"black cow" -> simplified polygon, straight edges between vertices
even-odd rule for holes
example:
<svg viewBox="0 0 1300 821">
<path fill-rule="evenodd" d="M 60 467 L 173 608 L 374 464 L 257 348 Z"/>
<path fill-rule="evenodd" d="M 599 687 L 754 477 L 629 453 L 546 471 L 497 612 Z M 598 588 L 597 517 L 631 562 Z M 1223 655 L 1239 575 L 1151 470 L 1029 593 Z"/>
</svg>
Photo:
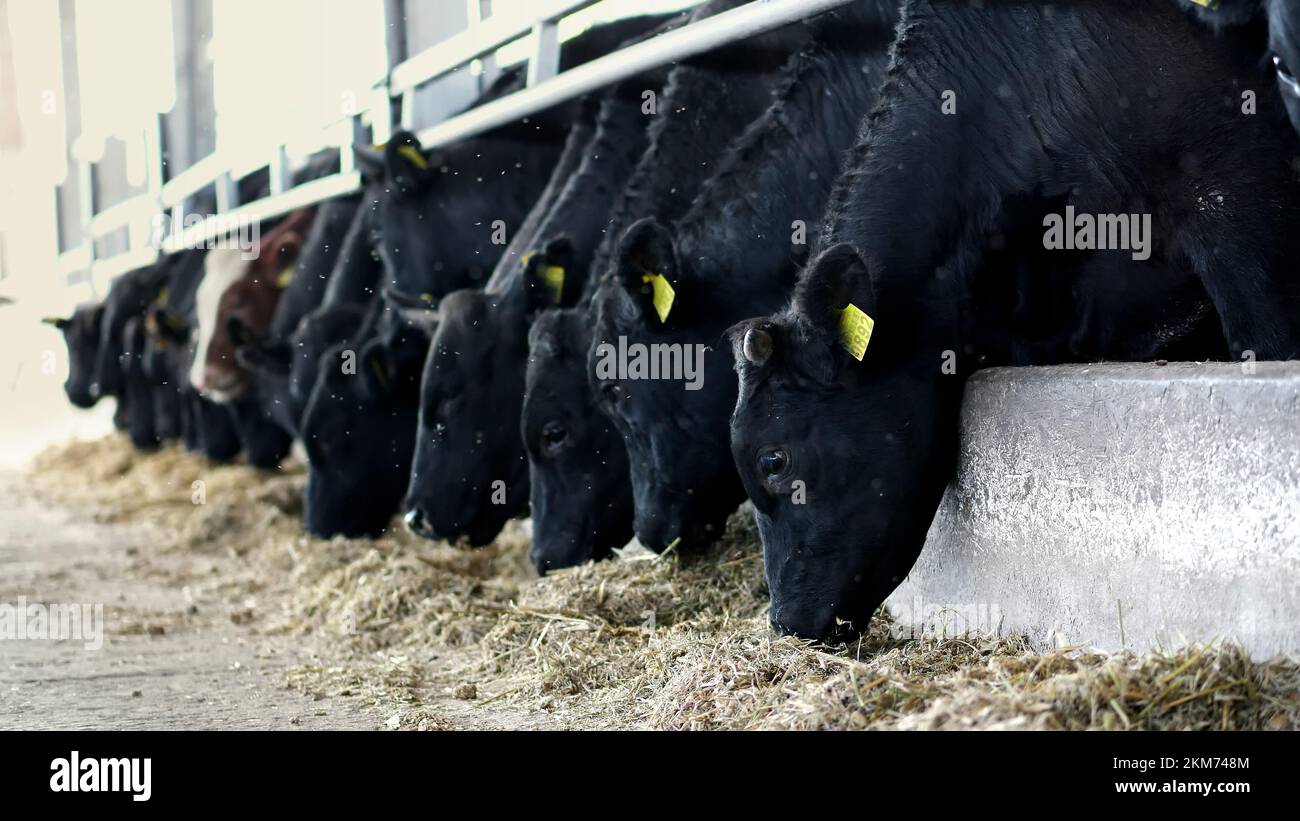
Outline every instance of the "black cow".
<svg viewBox="0 0 1300 821">
<path fill-rule="evenodd" d="M 123 329 L 122 352 L 120 364 L 121 395 L 125 400 L 129 409 L 128 435 L 134 447 L 143 451 L 155 450 L 163 440 L 162 430 L 169 426 L 169 420 L 159 418 L 159 410 L 167 406 L 160 406 L 155 397 L 159 392 L 145 371 L 145 347 L 146 341 L 145 318 L 144 313 L 129 317 Z"/>
<path fill-rule="evenodd" d="M 190 329 L 194 326 L 195 296 L 203 276 L 206 251 L 197 249 L 178 252 L 172 256 L 173 263 L 164 298 L 147 310 L 146 325 L 149 335 L 145 347 L 144 362 L 145 370 L 158 390 L 175 390 L 181 408 L 182 440 L 187 448 L 199 451 L 213 461 L 222 462 L 235 458 L 241 449 L 241 443 L 231 411 L 202 397 L 190 386 L 188 376 L 194 356 L 194 343 Z"/>
<path fill-rule="evenodd" d="M 958 407 L 965 375 L 984 364 L 1028 364 L 1222 355 L 1285 359 L 1300 356 L 1299 183 L 1293 163 L 1300 145 L 1275 94 L 1258 94 L 1258 113 L 1243 111 L 1243 92 L 1271 87 L 1273 77 L 1258 64 L 1263 36 L 1243 29 L 1217 37 L 1171 4 L 1097 0 L 1057 3 L 914 0 L 908 3 L 882 97 L 831 200 L 825 235 L 787 311 L 739 324 L 732 332 L 741 390 L 732 423 L 732 452 L 756 511 L 772 594 L 771 620 L 778 631 L 831 640 L 857 631 L 912 566 L 956 459 Z M 1055 250 L 1065 208 L 1089 215 L 1150 216 L 1145 241 L 1111 226 L 1106 245 L 1136 250 Z"/>
<path fill-rule="evenodd" d="M 374 241 L 385 264 L 384 286 L 434 303 L 450 290 L 481 283 L 503 253 L 499 229 L 515 232 L 546 186 L 580 103 L 564 104 L 465 141 L 439 149 L 426 156 L 413 136 L 399 132 L 385 146 L 382 158 L 384 190 L 376 209 Z M 322 377 L 304 411 L 301 435 L 311 463 L 305 517 L 307 528 L 318 535 L 379 533 L 402 501 L 413 450 L 420 374 L 428 347 L 429 326 L 413 322 L 381 300 L 363 330 L 359 348 L 341 349 L 322 358 Z M 635 33 L 657 25 L 661 18 L 636 18 L 591 30 L 562 45 L 561 70 L 608 52 Z M 356 380 L 341 379 L 336 365 L 347 349 L 357 356 Z M 486 96 L 491 100 L 520 85 L 523 76 L 506 74 Z M 357 493 L 352 490 L 356 475 L 372 477 Z M 359 443 L 343 452 L 336 446 L 345 438 Z M 362 165 L 372 167 L 378 158 L 362 153 Z M 396 465 L 402 476 L 389 481 Z"/>
<path fill-rule="evenodd" d="M 586 353 L 592 341 L 591 287 L 577 307 L 544 313 L 530 329 L 526 391 L 521 427 L 530 465 L 530 492 L 534 523 L 532 557 L 540 572 L 605 556 L 631 536 L 632 504 L 626 448 L 609 418 L 598 412 L 594 394 L 587 387 Z M 743 46 L 686 62 L 671 73 L 658 116 L 648 133 L 650 142 L 610 218 L 590 269 L 593 277 L 606 277 L 620 233 L 633 221 L 646 215 L 667 220 L 680 216 L 690 205 L 729 143 L 772 102 L 772 93 L 791 53 L 797 52 L 809 34 L 803 26 L 793 26 Z M 696 10 L 695 19 L 723 11 L 736 3 L 710 3 Z M 531 262 L 542 267 L 555 264 L 550 248 L 538 253 Z"/>
<path fill-rule="evenodd" d="M 727 327 L 760 309 L 774 310 L 788 299 L 797 266 L 804 261 L 834 181 L 883 80 L 896 19 L 895 5 L 863 2 L 818 19 L 816 39 L 794 62 L 777 102 L 743 135 L 692 207 L 671 229 L 650 218 L 631 225 L 617 248 L 612 275 L 595 295 L 595 337 L 589 352 L 588 373 L 603 409 L 623 434 L 629 453 L 637 538 L 659 551 L 679 541 L 687 550 L 710 542 L 745 495 L 731 458 L 727 423 L 737 395 L 729 350 L 719 344 Z M 655 378 L 620 370 L 617 358 L 640 347 L 650 357 L 663 360 L 678 371 Z"/>
<path fill-rule="evenodd" d="M 472 544 L 484 544 L 496 536 L 507 520 L 528 511 L 528 464 L 518 430 L 528 352 L 527 333 L 533 319 L 544 309 L 574 305 L 588 288 L 590 262 L 612 207 L 646 146 L 650 119 L 645 92 L 660 94 L 668 72 L 660 70 L 622 81 L 590 103 L 580 123 L 574 127 L 544 195 L 533 208 L 528 225 L 519 235 L 523 256 L 504 255 L 485 289 L 457 291 L 444 299 L 421 381 L 421 410 L 406 504 L 406 524 L 412 531 L 430 538 L 468 538 Z"/>
<path fill-rule="evenodd" d="M 87 408 L 93 407 L 101 396 L 98 389 L 92 389 L 95 365 L 97 361 L 103 310 L 103 304 L 98 302 L 84 304 L 77 307 L 70 317 L 51 317 L 41 320 L 62 332 L 68 354 L 68 375 L 64 384 L 65 392 L 70 402 L 76 407 Z"/>
<path fill-rule="evenodd" d="M 119 396 L 122 392 L 122 362 L 125 338 L 125 326 L 132 317 L 141 317 L 166 285 L 170 274 L 170 260 L 164 259 L 155 264 L 125 273 L 114 279 L 103 302 L 103 312 L 100 322 L 100 336 L 90 389 L 96 396 Z"/>
<path fill-rule="evenodd" d="M 171 273 L 172 261 L 164 257 L 154 264 L 125 273 L 114 279 L 102 303 L 102 314 L 99 324 L 99 340 L 96 350 L 90 388 L 92 396 L 114 396 L 118 406 L 114 420 L 116 427 L 129 431 L 135 429 L 143 437 L 136 443 L 148 448 L 157 444 L 146 444 L 154 437 L 154 401 L 149 394 L 141 392 L 139 384 L 128 394 L 125 376 L 128 362 L 126 350 L 127 324 L 134 318 L 141 318 L 166 285 Z"/>
</svg>

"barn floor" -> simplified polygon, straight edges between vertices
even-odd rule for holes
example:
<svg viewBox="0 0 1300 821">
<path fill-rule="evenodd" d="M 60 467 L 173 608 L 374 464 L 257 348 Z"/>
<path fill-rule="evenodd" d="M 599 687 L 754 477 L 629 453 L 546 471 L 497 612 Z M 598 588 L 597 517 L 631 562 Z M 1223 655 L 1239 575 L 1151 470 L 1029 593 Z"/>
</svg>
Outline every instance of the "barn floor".
<svg viewBox="0 0 1300 821">
<path fill-rule="evenodd" d="M 0 583 L 0 602 L 15 603 L 21 595 L 31 602 L 101 603 L 112 633 L 98 650 L 89 650 L 81 642 L 6 641 L 0 658 L 0 729 L 292 729 L 364 729 L 379 726 L 375 717 L 348 703 L 317 701 L 285 687 L 285 672 L 298 659 L 291 643 L 257 640 L 215 605 L 195 600 L 186 587 L 164 582 L 208 571 L 207 562 L 188 556 L 174 556 L 142 566 L 137 545 L 150 537 L 138 526 L 94 523 L 76 513 L 39 504 L 16 472 L 0 472 L 0 498 L 5 499 L 0 538 L 0 564 L 6 571 Z"/>
<path fill-rule="evenodd" d="M 768 632 L 761 556 L 748 516 L 737 514 L 721 544 L 704 557 L 658 557 L 631 549 L 620 559 L 535 579 L 526 567 L 527 524 L 514 524 L 487 548 L 465 552 L 413 538 L 400 529 L 375 541 L 303 537 L 299 525 L 303 469 L 292 465 L 276 476 L 241 466 L 216 466 L 172 448 L 141 457 L 119 436 L 51 447 L 24 474 L 0 473 L 0 564 L 10 570 L 0 582 L 0 601 L 103 602 L 108 636 L 101 651 L 47 641 L 10 641 L 0 646 L 0 728 L 150 727 L 345 728 L 1101 728 L 1276 729 L 1300 727 L 1300 665 L 1286 659 L 1257 664 L 1233 646 L 1194 647 L 1168 654 L 1105 654 L 1074 646 L 1040 654 L 1016 636 L 905 637 L 882 617 L 862 640 L 847 648 L 815 648 Z"/>
<path fill-rule="evenodd" d="M 261 633 L 252 625 L 254 598 L 232 606 L 219 596 L 205 595 L 185 580 L 236 573 L 237 557 L 154 554 L 140 548 L 157 540 L 146 526 L 95 521 L 82 511 L 43 504 L 19 471 L 0 470 L 0 565 L 7 571 L 0 581 L 0 602 L 102 603 L 109 633 L 100 649 L 89 650 L 79 641 L 5 641 L 0 654 L 0 729 L 76 729 L 383 729 L 385 720 L 358 695 L 304 691 L 288 684 L 290 672 L 318 669 L 319 657 L 298 641 Z M 469 729 L 544 726 L 545 722 L 503 709 L 488 722 L 451 699 L 440 711 L 447 725 Z"/>
</svg>

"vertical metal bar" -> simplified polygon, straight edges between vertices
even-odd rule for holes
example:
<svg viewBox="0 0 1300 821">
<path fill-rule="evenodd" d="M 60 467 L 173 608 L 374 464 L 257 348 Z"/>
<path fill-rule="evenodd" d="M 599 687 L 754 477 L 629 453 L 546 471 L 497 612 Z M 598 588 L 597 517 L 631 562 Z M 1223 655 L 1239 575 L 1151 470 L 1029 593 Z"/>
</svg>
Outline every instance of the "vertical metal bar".
<svg viewBox="0 0 1300 821">
<path fill-rule="evenodd" d="M 95 243 L 91 228 L 91 222 L 94 216 L 93 168 L 91 163 L 83 160 L 76 160 L 78 177 L 79 203 L 79 214 L 82 228 L 81 235 L 82 244 L 87 250 L 87 262 L 93 262 L 95 258 Z"/>
<path fill-rule="evenodd" d="M 385 0 L 383 8 L 387 61 L 387 67 L 390 74 L 393 67 L 405 61 L 408 57 L 405 0 Z M 408 93 L 396 98 L 385 89 L 385 105 L 373 109 L 370 116 L 376 135 L 375 142 L 386 142 L 396 123 L 404 122 L 413 116 L 413 99 Z M 382 141 L 377 134 L 383 133 Z"/>
<path fill-rule="evenodd" d="M 286 147 L 281 143 L 274 151 L 268 167 L 270 196 L 274 196 L 282 193 L 292 186 Z"/>
<path fill-rule="evenodd" d="M 478 78 L 477 90 L 481 94 L 494 83 L 499 73 L 499 68 L 494 52 L 480 58 L 481 73 Z M 492 0 L 468 0 L 469 6 L 468 24 L 471 29 L 493 15 Z"/>
<path fill-rule="evenodd" d="M 533 52 L 529 62 L 527 83 L 530 87 L 553 77 L 558 73 L 559 57 L 558 22 L 553 20 L 539 20 L 534 23 L 532 32 L 533 44 Z"/>
<path fill-rule="evenodd" d="M 146 194 L 148 201 L 154 204 L 154 213 L 161 209 L 161 193 L 164 180 L 163 131 L 162 114 L 153 115 L 151 126 L 144 129 L 146 180 Z M 152 216 L 142 212 L 129 230 L 131 236 L 129 241 L 132 248 L 141 247 L 152 242 Z"/>
<path fill-rule="evenodd" d="M 225 214 L 238 205 L 238 195 L 237 186 L 230 171 L 225 171 L 215 180 L 216 214 Z"/>
</svg>

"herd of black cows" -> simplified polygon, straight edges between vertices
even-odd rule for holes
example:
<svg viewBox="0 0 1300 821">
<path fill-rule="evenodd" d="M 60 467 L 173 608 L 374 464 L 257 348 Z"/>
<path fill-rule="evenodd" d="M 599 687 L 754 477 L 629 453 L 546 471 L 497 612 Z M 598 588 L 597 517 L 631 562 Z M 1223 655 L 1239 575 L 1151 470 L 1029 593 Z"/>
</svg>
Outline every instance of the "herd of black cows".
<svg viewBox="0 0 1300 821">
<path fill-rule="evenodd" d="M 305 527 L 319 536 L 379 534 L 398 512 L 418 535 L 483 545 L 512 517 L 533 516 L 532 557 L 540 572 L 604 557 L 635 534 L 650 549 L 699 549 L 747 496 L 757 510 L 777 630 L 831 641 L 857 631 L 913 564 L 955 462 L 963 379 L 978 367 L 1106 360 L 1298 358 L 1300 347 L 1300 91 L 1289 66 L 1300 67 L 1300 4 L 1289 0 L 905 0 L 860 0 L 840 9 L 613 85 L 598 93 L 432 152 L 403 132 L 379 149 L 357 148 L 365 189 L 263 225 L 256 259 L 225 248 L 183 251 L 116 279 L 105 299 L 58 321 L 70 352 L 69 399 L 81 407 L 113 395 L 119 424 L 142 449 L 173 438 L 211 458 L 275 468 L 298 439 L 309 458 Z M 1046 247 L 1044 219 L 1067 209 L 1086 214 L 1150 215 L 1150 254 Z M 594 29 L 562 46 L 561 70 L 686 21 L 641 17 Z M 523 76 L 507 71 L 482 101 L 519 89 Z M 688 16 L 697 19 L 740 4 L 742 0 L 712 0 Z M 329 171 L 329 156 L 307 165 L 300 177 Z"/>
</svg>

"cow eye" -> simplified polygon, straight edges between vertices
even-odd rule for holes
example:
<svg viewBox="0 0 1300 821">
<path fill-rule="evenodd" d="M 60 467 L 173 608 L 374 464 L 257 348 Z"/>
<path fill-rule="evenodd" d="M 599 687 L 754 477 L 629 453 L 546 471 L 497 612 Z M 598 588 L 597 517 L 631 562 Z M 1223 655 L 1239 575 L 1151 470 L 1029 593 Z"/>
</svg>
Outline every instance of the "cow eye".
<svg viewBox="0 0 1300 821">
<path fill-rule="evenodd" d="M 607 382 L 601 385 L 601 393 L 604 400 L 611 405 L 616 404 L 623 397 L 623 391 L 620 385 L 616 382 Z"/>
<path fill-rule="evenodd" d="M 770 448 L 761 452 L 758 456 L 758 467 L 761 473 L 769 479 L 774 479 L 779 477 L 783 474 L 789 463 L 789 457 L 785 450 L 778 448 Z"/>
<path fill-rule="evenodd" d="M 549 454 L 553 454 L 562 448 L 568 438 L 568 432 L 564 425 L 555 421 L 551 421 L 544 426 L 541 435 L 542 450 Z"/>
</svg>

